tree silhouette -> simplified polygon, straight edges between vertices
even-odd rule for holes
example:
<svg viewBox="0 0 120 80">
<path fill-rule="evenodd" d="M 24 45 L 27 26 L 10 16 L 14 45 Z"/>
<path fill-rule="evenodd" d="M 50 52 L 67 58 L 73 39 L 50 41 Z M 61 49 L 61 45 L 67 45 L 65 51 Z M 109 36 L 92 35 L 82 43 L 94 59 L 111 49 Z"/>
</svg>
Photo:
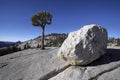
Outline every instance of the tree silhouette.
<svg viewBox="0 0 120 80">
<path fill-rule="evenodd" d="M 44 32 L 46 24 L 50 25 L 52 21 L 52 16 L 49 12 L 43 11 L 41 12 L 40 12 L 37 14 L 33 15 L 31 21 L 32 19 L 32 24 L 33 26 L 37 26 L 42 28 L 42 34 L 41 45 L 41 49 L 44 49 Z"/>
</svg>

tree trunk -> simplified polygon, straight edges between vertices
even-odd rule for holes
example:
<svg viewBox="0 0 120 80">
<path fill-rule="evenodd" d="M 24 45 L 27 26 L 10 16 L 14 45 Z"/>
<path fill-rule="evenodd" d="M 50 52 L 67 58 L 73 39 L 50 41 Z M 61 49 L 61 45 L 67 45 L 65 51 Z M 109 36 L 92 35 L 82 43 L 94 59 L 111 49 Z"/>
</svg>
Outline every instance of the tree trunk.
<svg viewBox="0 0 120 80">
<path fill-rule="evenodd" d="M 43 26 L 42 29 L 42 34 L 41 45 L 41 49 L 45 49 L 44 46 L 44 30 L 45 26 Z"/>
</svg>

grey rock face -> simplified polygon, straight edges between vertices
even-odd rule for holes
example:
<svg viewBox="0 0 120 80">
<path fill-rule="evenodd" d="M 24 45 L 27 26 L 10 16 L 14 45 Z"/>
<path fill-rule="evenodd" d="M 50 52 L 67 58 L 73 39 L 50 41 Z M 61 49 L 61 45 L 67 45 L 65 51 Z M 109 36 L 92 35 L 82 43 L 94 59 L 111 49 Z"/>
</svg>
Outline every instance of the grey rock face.
<svg viewBox="0 0 120 80">
<path fill-rule="evenodd" d="M 55 47 L 51 48 L 46 48 L 46 50 L 34 49 L 30 49 L 18 52 L 0 57 L 0 80 L 46 80 L 50 77 L 54 75 L 56 73 L 61 72 L 59 71 L 66 69 L 64 68 L 68 67 L 68 64 L 67 63 L 61 60 L 61 61 L 57 58 L 57 54 L 58 48 L 54 48 Z"/>
<path fill-rule="evenodd" d="M 120 75 L 120 47 L 109 47 L 108 46 L 107 53 L 102 56 L 101 58 L 86 66 L 71 66 L 67 63 L 65 61 L 61 60 L 58 59 L 57 54 L 58 48 L 52 47 L 50 48 L 46 48 L 46 50 L 34 49 L 29 49 L 13 53 L 8 55 L 2 56 L 0 58 L 0 80 L 119 80 L 120 78 L 119 73 Z"/>
<path fill-rule="evenodd" d="M 62 72 L 51 78 L 48 80 L 120 80 L 120 75 L 119 77 L 120 73 L 120 46 L 118 50 L 118 46 L 117 48 L 110 48 L 110 46 L 107 50 L 107 52 L 103 57 L 96 61 L 86 66 L 71 66 Z"/>
<path fill-rule="evenodd" d="M 97 59 L 105 53 L 107 46 L 107 33 L 106 29 L 98 25 L 92 24 L 93 25 L 89 25 L 83 26 L 84 27 L 77 31 L 75 31 L 70 33 L 67 38 L 63 43 L 61 47 L 58 52 L 58 57 L 59 57 L 69 62 L 70 64 L 75 65 L 85 65 L 90 63 Z"/>
<path fill-rule="evenodd" d="M 120 80 L 120 67 L 110 72 L 106 73 L 105 73 L 98 78 L 98 80 Z"/>
<path fill-rule="evenodd" d="M 61 45 L 66 38 L 67 36 L 67 34 L 63 34 L 54 33 L 46 35 L 45 34 L 44 41 L 44 45 L 48 47 L 56 47 L 61 46 Z M 18 45 L 18 48 L 22 49 L 22 50 L 30 48 L 35 48 L 40 47 L 41 43 L 41 37 L 37 37 L 37 38 L 26 41 Z"/>
</svg>

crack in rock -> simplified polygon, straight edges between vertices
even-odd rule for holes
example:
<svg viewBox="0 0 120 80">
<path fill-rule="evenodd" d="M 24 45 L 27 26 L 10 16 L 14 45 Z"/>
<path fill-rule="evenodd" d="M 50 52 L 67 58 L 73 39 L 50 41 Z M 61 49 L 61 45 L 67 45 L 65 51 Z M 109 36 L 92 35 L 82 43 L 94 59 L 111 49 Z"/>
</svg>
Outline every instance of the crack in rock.
<svg viewBox="0 0 120 80">
<path fill-rule="evenodd" d="M 2 68 L 8 65 L 7 61 L 6 63 L 0 63 L 0 68 Z"/>
<path fill-rule="evenodd" d="M 87 69 L 87 67 L 81 67 L 85 69 L 82 70 L 81 68 L 83 75 L 82 73 L 81 79 L 83 77 L 85 72 Z"/>
<path fill-rule="evenodd" d="M 105 73 L 110 72 L 120 67 L 120 64 L 110 69 L 104 71 L 93 77 L 88 80 L 96 80 L 102 75 Z"/>
<path fill-rule="evenodd" d="M 47 80 L 55 76 L 66 69 L 70 67 L 71 65 L 70 64 L 68 65 L 63 68 L 57 70 L 57 69 L 54 70 L 50 72 L 44 76 L 39 79 L 40 80 Z"/>
</svg>

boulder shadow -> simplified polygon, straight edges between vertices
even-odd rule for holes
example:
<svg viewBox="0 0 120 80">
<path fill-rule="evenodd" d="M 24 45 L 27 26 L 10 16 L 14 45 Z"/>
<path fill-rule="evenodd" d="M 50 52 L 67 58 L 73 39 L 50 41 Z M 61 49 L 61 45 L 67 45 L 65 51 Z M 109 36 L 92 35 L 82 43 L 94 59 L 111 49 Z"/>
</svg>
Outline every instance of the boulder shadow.
<svg viewBox="0 0 120 80">
<path fill-rule="evenodd" d="M 107 49 L 106 53 L 102 56 L 100 56 L 102 57 L 97 60 L 87 65 L 88 66 L 94 66 L 101 65 L 108 64 L 112 62 L 116 62 L 120 61 L 120 49 Z"/>
</svg>

